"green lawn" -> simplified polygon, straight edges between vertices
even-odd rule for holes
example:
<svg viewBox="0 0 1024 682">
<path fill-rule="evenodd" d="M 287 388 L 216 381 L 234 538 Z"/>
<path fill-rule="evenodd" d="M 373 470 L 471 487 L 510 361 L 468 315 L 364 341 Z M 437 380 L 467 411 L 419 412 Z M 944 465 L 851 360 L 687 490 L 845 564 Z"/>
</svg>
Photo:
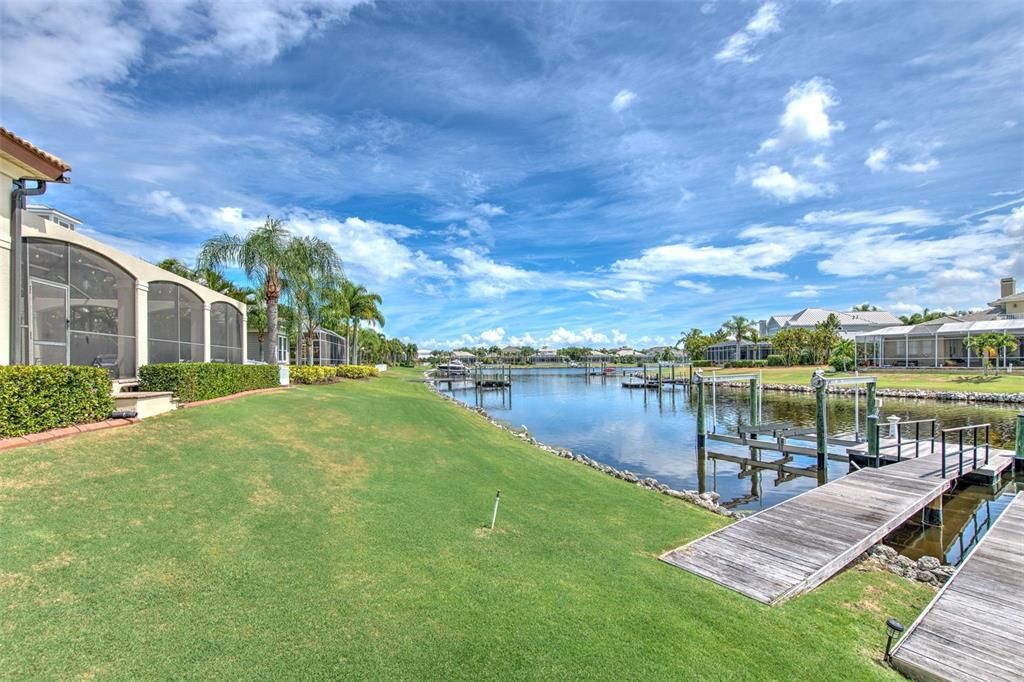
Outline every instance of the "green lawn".
<svg viewBox="0 0 1024 682">
<path fill-rule="evenodd" d="M 925 371 L 913 371 L 902 373 L 882 372 L 877 374 L 879 388 L 892 388 L 923 389 L 941 391 L 959 391 L 1013 393 L 1024 392 L 1024 371 L 1013 374 L 990 374 L 986 376 L 976 372 L 959 374 L 955 373 L 929 373 Z M 780 367 L 762 368 L 765 383 L 782 383 L 810 385 L 810 379 L 815 367 L 803 366 L 799 367 Z M 717 374 L 757 372 L 756 369 L 729 369 L 716 370 Z M 831 374 L 828 376 L 852 376 L 852 374 Z M 871 375 L 871 370 L 865 370 L 860 374 Z M 712 370 L 704 369 L 708 373 Z"/>
<path fill-rule="evenodd" d="M 391 373 L 379 380 L 306 387 L 180 411 L 139 424 L 0 454 L 0 671 L 4 677 L 211 678 L 408 678 L 804 679 L 899 678 L 879 662 L 888 615 L 909 623 L 932 596 L 931 590 L 887 574 L 849 571 L 783 607 L 770 608 L 655 560 L 659 553 L 722 526 L 725 520 L 675 499 L 651 493 L 534 449 L 429 393 L 410 372 Z M 503 490 L 497 533 L 484 530 L 496 487 Z"/>
</svg>

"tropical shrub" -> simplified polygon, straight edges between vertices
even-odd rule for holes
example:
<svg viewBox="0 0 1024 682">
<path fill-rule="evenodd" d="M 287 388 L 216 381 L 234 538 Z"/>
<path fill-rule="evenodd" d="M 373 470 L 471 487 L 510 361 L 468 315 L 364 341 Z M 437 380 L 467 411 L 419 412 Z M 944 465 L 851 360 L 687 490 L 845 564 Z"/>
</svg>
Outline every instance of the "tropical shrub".
<svg viewBox="0 0 1024 682">
<path fill-rule="evenodd" d="M 764 367 L 768 364 L 766 360 L 734 360 L 728 361 L 723 365 L 727 368 L 755 368 Z"/>
<path fill-rule="evenodd" d="M 139 367 L 140 391 L 171 391 L 179 402 L 193 402 L 221 397 L 245 391 L 279 386 L 279 368 L 275 365 L 246 365 L 211 363 L 161 363 Z"/>
<path fill-rule="evenodd" d="M 769 354 L 766 359 L 766 366 L 786 366 L 786 360 L 784 356 L 780 354 Z"/>
<path fill-rule="evenodd" d="M 695 360 L 691 362 L 692 367 L 699 368 L 716 367 L 716 362 L 709 360 Z"/>
<path fill-rule="evenodd" d="M 855 357 L 856 351 L 854 340 L 844 339 L 836 343 L 830 352 L 829 363 L 834 370 L 838 372 L 843 372 L 848 371 L 856 366 L 856 361 Z"/>
<path fill-rule="evenodd" d="M 290 383 L 307 384 L 311 384 L 326 383 L 334 381 L 337 376 L 336 367 L 332 366 L 310 365 L 294 365 L 289 367 Z"/>
<path fill-rule="evenodd" d="M 0 366 L 0 437 L 9 437 L 41 432 L 51 429 L 99 421 L 109 418 L 114 408 L 110 375 L 105 369 L 96 367 L 51 365 L 47 366 Z"/>
<path fill-rule="evenodd" d="M 374 367 L 359 365 L 340 365 L 336 367 L 336 376 L 344 378 L 355 379 L 362 379 L 379 376 L 378 370 Z"/>
</svg>

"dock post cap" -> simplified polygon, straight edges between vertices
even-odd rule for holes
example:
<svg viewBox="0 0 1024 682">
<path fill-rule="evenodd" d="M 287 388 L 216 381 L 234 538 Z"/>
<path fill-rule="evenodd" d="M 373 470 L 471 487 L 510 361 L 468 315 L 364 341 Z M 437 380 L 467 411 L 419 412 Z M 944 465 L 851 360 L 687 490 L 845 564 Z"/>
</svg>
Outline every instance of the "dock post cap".
<svg viewBox="0 0 1024 682">
<path fill-rule="evenodd" d="M 812 373 L 811 383 L 812 387 L 816 389 L 824 387 L 827 383 L 825 377 L 823 369 L 817 369 Z"/>
</svg>

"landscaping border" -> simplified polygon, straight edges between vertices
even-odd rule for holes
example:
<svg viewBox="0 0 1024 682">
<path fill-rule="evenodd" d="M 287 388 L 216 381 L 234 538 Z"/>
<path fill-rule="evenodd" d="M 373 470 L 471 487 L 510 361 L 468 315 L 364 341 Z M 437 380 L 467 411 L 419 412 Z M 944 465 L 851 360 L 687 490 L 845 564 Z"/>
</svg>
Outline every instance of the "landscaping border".
<svg viewBox="0 0 1024 682">
<path fill-rule="evenodd" d="M 142 420 L 134 418 L 113 418 L 102 421 L 57 428 L 37 433 L 0 439 L 0 451 L 21 447 L 38 443 L 51 441 L 82 433 L 103 430 L 125 426 L 137 423 Z"/>
</svg>

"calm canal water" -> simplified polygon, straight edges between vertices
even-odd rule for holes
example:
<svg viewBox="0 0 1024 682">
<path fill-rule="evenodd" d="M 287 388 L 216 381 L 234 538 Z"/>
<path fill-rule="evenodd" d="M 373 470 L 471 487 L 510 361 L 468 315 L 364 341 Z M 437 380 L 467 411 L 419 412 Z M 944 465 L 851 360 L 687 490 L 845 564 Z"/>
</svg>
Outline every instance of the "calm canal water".
<svg viewBox="0 0 1024 682">
<path fill-rule="evenodd" d="M 495 418 L 517 428 L 524 426 L 538 439 L 551 445 L 565 447 L 617 468 L 654 477 L 678 489 L 695 489 L 719 492 L 723 504 L 739 510 L 758 511 L 816 486 L 816 479 L 801 477 L 776 484 L 776 472 L 770 471 L 739 477 L 739 465 L 710 458 L 701 472 L 696 451 L 696 409 L 689 391 L 682 387 L 662 392 L 622 388 L 623 377 L 589 377 L 583 368 L 513 370 L 512 397 L 499 391 L 452 390 L 452 395 L 468 404 L 482 406 Z M 1010 479 L 992 490 L 985 486 L 966 486 L 948 499 L 944 527 L 921 530 L 909 523 L 890 539 L 910 556 L 933 555 L 955 562 L 961 557 L 960 543 L 980 537 L 1006 504 L 1017 483 Z M 1016 409 L 1009 407 L 987 407 L 938 401 L 879 398 L 881 421 L 893 414 L 905 420 L 937 418 L 938 429 L 990 422 L 992 445 L 1013 448 Z M 709 431 L 734 435 L 739 423 L 749 418 L 748 392 L 744 389 L 717 387 L 717 406 L 713 411 L 709 388 L 706 406 Z M 814 426 L 815 404 L 814 395 L 764 391 L 762 421 L 785 420 L 797 426 Z M 828 401 L 829 434 L 854 431 L 854 402 L 851 397 L 831 396 Z M 829 462 L 829 481 L 846 474 L 849 466 L 843 462 Z M 715 442 L 712 449 L 736 455 L 747 455 L 746 449 Z M 791 464 L 803 467 L 814 466 L 814 458 L 795 456 Z M 862 394 L 859 414 L 862 430 L 865 413 Z"/>
</svg>

